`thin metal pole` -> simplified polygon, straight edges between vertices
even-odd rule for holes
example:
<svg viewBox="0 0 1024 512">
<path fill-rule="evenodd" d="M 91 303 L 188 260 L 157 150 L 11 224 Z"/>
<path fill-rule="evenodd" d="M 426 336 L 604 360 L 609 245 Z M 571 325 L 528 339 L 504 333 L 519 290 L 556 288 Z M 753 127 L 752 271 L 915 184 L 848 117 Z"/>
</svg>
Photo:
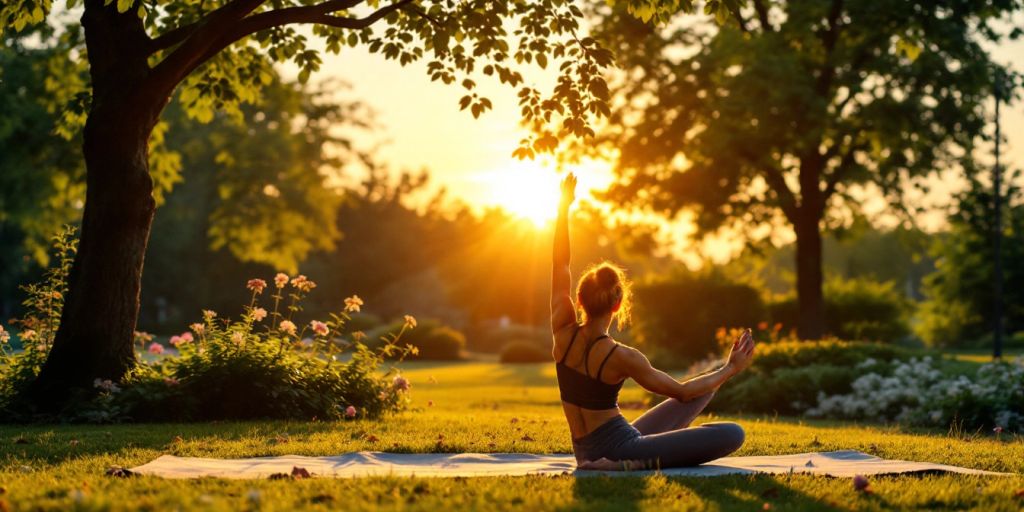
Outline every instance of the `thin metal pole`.
<svg viewBox="0 0 1024 512">
<path fill-rule="evenodd" d="M 995 89 L 995 165 L 993 169 L 994 207 L 994 231 L 993 235 L 994 255 L 994 262 L 993 347 L 993 358 L 997 360 L 1002 357 L 1003 331 L 1003 302 L 1002 292 L 1003 280 L 1001 247 L 1002 243 L 1002 205 L 1000 151 L 1000 107 L 1002 87 L 1001 77 L 997 75 L 997 81 Z"/>
</svg>

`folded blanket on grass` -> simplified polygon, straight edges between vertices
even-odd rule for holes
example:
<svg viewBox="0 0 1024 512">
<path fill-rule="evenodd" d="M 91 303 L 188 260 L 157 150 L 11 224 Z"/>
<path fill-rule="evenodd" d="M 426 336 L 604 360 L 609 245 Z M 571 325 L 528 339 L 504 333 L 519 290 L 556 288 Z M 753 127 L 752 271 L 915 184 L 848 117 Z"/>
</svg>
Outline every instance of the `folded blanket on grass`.
<svg viewBox="0 0 1024 512">
<path fill-rule="evenodd" d="M 509 453 L 482 454 L 474 453 L 448 454 L 405 454 L 374 452 L 356 452 L 335 456 L 308 457 L 292 455 L 238 459 L 215 459 L 164 455 L 149 463 L 130 469 L 134 473 L 171 478 L 188 478 L 211 477 L 238 479 L 253 479 L 292 474 L 295 467 L 300 474 L 304 470 L 313 476 L 326 477 L 402 476 L 443 477 L 550 475 L 572 473 L 577 476 L 604 475 L 621 476 L 650 474 L 654 471 L 612 472 L 576 470 L 576 462 L 572 455 L 553 454 L 549 455 Z M 979 475 L 1001 475 L 1005 474 L 934 463 L 888 460 L 852 450 L 830 452 L 764 456 L 727 457 L 697 467 L 664 469 L 661 473 L 671 476 L 713 476 L 756 473 L 785 474 L 792 472 L 839 477 L 851 477 L 858 474 L 870 475 L 932 472 L 950 472 Z"/>
</svg>

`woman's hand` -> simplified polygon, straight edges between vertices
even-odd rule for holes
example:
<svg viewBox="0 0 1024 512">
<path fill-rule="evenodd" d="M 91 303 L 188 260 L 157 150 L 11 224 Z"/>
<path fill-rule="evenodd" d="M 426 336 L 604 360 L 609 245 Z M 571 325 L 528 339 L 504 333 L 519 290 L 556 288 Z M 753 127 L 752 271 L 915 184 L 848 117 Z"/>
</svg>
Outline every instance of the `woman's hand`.
<svg viewBox="0 0 1024 512">
<path fill-rule="evenodd" d="M 575 201 L 575 190 L 577 182 L 576 176 L 570 171 L 561 183 L 561 206 L 569 206 Z"/>
<path fill-rule="evenodd" d="M 743 333 L 734 343 L 731 349 L 726 366 L 731 370 L 732 374 L 736 374 L 749 367 L 752 362 L 755 343 L 750 329 L 746 329 Z"/>
</svg>

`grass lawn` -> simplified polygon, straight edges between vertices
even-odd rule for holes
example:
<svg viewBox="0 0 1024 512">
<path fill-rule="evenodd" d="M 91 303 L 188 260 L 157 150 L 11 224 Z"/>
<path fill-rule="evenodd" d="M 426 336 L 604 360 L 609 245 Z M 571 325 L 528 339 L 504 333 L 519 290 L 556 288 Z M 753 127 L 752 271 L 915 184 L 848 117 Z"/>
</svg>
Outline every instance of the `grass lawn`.
<svg viewBox="0 0 1024 512">
<path fill-rule="evenodd" d="M 282 454 L 324 455 L 356 450 L 411 452 L 569 452 L 571 447 L 550 365 L 503 365 L 479 362 L 458 364 L 407 364 L 404 374 L 413 382 L 413 403 L 409 412 L 377 422 L 271 422 L 94 426 L 0 426 L 0 510 L 164 510 L 292 510 L 296 509 L 347 510 L 728 510 L 927 509 L 1022 510 L 1024 502 L 1024 462 L 1024 441 L 1020 437 L 959 435 L 784 418 L 737 418 L 747 429 L 747 442 L 740 455 L 855 449 L 890 458 L 923 460 L 1018 473 L 1008 478 L 943 475 L 872 478 L 871 495 L 854 491 L 850 480 L 803 476 L 737 476 L 710 478 L 629 478 L 519 477 L 432 479 L 389 478 L 234 481 L 221 480 L 177 481 L 145 477 L 122 479 L 103 476 L 108 466 L 135 466 L 165 453 L 188 456 L 237 457 Z M 641 390 L 627 386 L 622 402 L 640 400 Z M 624 412 L 630 419 L 641 412 L 632 408 Z"/>
</svg>

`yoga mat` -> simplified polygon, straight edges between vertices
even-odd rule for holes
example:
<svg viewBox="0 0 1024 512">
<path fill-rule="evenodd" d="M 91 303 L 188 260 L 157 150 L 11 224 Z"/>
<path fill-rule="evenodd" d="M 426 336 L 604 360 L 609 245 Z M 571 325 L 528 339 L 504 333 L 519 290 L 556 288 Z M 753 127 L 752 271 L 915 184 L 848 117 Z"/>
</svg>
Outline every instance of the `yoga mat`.
<svg viewBox="0 0 1024 512">
<path fill-rule="evenodd" d="M 164 455 L 146 464 L 130 469 L 133 473 L 171 478 L 191 478 L 212 477 L 234 479 L 256 479 L 292 473 L 293 468 L 303 468 L 315 477 L 415 476 L 422 477 L 469 477 L 573 474 L 577 476 L 602 475 L 618 476 L 651 474 L 655 471 L 612 472 L 576 470 L 576 461 L 572 455 L 554 454 L 520 454 L 516 453 L 404 454 L 377 452 L 356 452 L 333 456 L 312 457 L 292 455 L 238 459 L 218 459 Z M 726 457 L 697 467 L 664 469 L 660 472 L 669 476 L 712 476 L 760 473 L 774 474 L 801 473 L 836 477 L 929 472 L 950 472 L 977 475 L 1003 475 L 1007 474 L 925 462 L 888 460 L 860 452 L 850 450 L 842 451 L 764 456 Z"/>
</svg>

